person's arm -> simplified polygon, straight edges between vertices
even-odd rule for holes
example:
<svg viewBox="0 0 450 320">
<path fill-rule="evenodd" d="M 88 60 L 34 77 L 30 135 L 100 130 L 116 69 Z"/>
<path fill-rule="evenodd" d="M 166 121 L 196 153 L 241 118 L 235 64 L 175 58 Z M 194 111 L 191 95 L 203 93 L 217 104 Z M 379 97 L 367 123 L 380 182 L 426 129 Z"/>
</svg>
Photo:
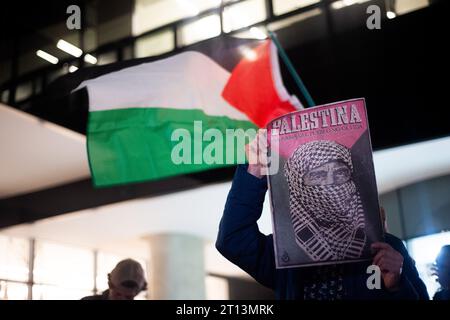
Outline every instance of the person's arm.
<svg viewBox="0 0 450 320">
<path fill-rule="evenodd" d="M 371 246 L 379 251 L 375 255 L 373 263 L 379 266 L 382 272 L 384 297 L 390 299 L 416 300 L 419 299 L 429 299 L 425 286 L 420 279 L 412 259 L 409 255 L 401 240 L 389 234 L 386 234 L 386 243 L 376 243 Z"/>
<path fill-rule="evenodd" d="M 259 231 L 257 221 L 260 217 L 262 212 L 264 199 L 267 189 L 267 181 L 265 177 L 258 178 L 247 172 L 247 165 L 239 165 L 235 174 L 230 192 L 229 192 L 222 219 L 221 220 L 216 245 L 217 250 L 230 261 L 237 265 L 249 274 L 260 283 L 270 288 L 274 289 L 275 267 L 274 253 L 272 236 L 266 236 Z"/>
<path fill-rule="evenodd" d="M 416 269 L 414 260 L 410 257 L 408 253 L 406 252 L 404 267 L 403 272 L 405 277 L 413 286 L 420 300 L 430 300 L 430 298 L 426 287 L 424 283 L 420 277 L 419 276 L 417 269 Z"/>
<path fill-rule="evenodd" d="M 401 254 L 403 258 L 403 262 L 402 273 L 400 281 L 404 285 L 400 285 L 401 291 L 396 295 L 401 297 L 404 296 L 408 299 L 409 297 L 414 299 L 417 298 L 421 300 L 429 300 L 430 298 L 426 287 L 424 283 L 421 279 L 415 265 L 414 261 L 409 254 L 402 241 L 396 237 L 386 232 L 385 236 L 386 242 L 390 244 L 395 250 Z M 414 289 L 415 295 L 408 294 L 408 291 L 412 291 Z M 408 289 L 410 285 L 412 288 Z"/>
</svg>

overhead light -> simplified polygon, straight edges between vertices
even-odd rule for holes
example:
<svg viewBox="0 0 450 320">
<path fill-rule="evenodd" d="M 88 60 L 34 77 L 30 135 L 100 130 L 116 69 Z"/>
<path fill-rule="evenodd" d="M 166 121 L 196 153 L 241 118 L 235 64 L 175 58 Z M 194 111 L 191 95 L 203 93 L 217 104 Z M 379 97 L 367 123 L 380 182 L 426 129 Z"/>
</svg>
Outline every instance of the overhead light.
<svg viewBox="0 0 450 320">
<path fill-rule="evenodd" d="M 89 63 L 92 64 L 96 64 L 97 62 L 97 58 L 93 56 L 90 54 L 86 54 L 84 57 L 84 61 Z"/>
<path fill-rule="evenodd" d="M 257 55 L 255 51 L 247 47 L 243 47 L 241 48 L 240 49 L 241 53 L 247 60 L 254 61 L 257 59 Z"/>
<path fill-rule="evenodd" d="M 76 57 L 80 57 L 82 54 L 83 53 L 81 49 L 64 40 L 60 39 L 57 43 L 57 47 L 67 53 Z"/>
<path fill-rule="evenodd" d="M 256 27 L 251 27 L 250 29 L 250 33 L 257 39 L 263 40 L 267 38 L 267 34 L 260 28 Z"/>
<path fill-rule="evenodd" d="M 58 58 L 42 50 L 37 50 L 36 53 L 36 55 L 45 60 L 53 64 L 57 64 L 59 62 Z"/>
<path fill-rule="evenodd" d="M 331 6 L 332 8 L 338 10 L 336 9 L 340 9 L 344 7 L 345 6 L 343 2 L 344 1 L 336 1 L 332 3 L 331 2 Z"/>
<path fill-rule="evenodd" d="M 78 70 L 79 68 L 75 66 L 71 65 L 68 70 L 71 74 L 72 73 Z"/>
<path fill-rule="evenodd" d="M 392 19 L 396 17 L 396 16 L 395 12 L 391 11 L 387 11 L 387 12 L 386 14 L 388 19 Z"/>
</svg>

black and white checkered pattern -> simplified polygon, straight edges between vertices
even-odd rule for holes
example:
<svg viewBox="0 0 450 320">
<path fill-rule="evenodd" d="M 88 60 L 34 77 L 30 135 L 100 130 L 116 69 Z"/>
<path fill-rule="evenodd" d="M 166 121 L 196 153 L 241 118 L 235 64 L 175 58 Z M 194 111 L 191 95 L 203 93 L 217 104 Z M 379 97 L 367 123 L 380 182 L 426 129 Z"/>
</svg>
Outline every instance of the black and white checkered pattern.
<svg viewBox="0 0 450 320">
<path fill-rule="evenodd" d="M 364 214 L 360 196 L 352 179 L 340 185 L 328 185 L 308 186 L 303 184 L 303 176 L 310 170 L 331 161 L 342 161 L 353 173 L 353 166 L 349 149 L 333 141 L 325 140 L 320 140 L 307 143 L 297 148 L 286 163 L 284 171 L 290 189 L 290 211 L 297 243 L 308 255 L 314 261 L 327 261 L 360 258 L 366 241 Z"/>
</svg>

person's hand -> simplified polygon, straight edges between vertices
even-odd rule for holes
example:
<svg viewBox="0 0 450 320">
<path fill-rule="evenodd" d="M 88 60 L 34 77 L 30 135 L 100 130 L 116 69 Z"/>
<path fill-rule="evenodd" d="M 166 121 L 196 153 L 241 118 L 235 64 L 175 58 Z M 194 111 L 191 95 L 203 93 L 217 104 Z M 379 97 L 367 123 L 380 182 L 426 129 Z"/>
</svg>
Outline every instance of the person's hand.
<svg viewBox="0 0 450 320">
<path fill-rule="evenodd" d="M 257 135 L 254 140 L 245 146 L 245 150 L 248 161 L 249 161 L 248 172 L 254 176 L 260 178 L 267 173 L 267 163 L 266 159 L 267 149 L 267 141 L 266 130 L 259 129 Z"/>
<path fill-rule="evenodd" d="M 382 242 L 376 242 L 371 245 L 372 250 L 376 252 L 375 256 L 373 260 L 373 264 L 378 266 L 380 269 L 384 284 L 386 288 L 390 291 L 396 291 L 399 287 L 401 275 L 403 264 L 403 256 L 399 252 L 392 248 L 389 244 Z"/>
</svg>

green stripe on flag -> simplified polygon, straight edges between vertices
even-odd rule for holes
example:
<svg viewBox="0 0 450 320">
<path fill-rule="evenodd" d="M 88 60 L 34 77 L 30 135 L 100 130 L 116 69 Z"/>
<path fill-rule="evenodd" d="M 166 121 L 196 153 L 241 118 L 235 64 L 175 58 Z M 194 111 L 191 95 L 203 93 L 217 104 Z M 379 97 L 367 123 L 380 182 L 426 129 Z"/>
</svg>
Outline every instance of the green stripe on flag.
<svg viewBox="0 0 450 320">
<path fill-rule="evenodd" d="M 256 129 L 255 125 L 248 121 L 233 120 L 225 116 L 209 116 L 199 109 L 186 110 L 162 108 L 129 108 L 90 112 L 87 132 L 88 144 L 88 152 L 93 180 L 96 186 L 107 186 L 126 183 L 153 180 L 176 175 L 190 173 L 225 166 L 226 152 L 237 152 L 236 142 L 233 150 L 226 150 L 226 129 Z M 197 150 L 197 157 L 200 144 L 194 148 L 194 121 L 202 121 L 203 133 L 210 128 L 218 129 L 223 135 L 223 161 L 219 164 L 207 164 L 203 162 L 199 164 L 192 164 Z M 173 147 L 181 142 L 171 140 L 172 132 L 177 129 L 186 129 L 192 138 L 191 145 L 191 164 L 174 164 L 171 157 Z M 212 142 L 195 141 L 195 143 L 201 143 L 201 151 Z"/>
</svg>

